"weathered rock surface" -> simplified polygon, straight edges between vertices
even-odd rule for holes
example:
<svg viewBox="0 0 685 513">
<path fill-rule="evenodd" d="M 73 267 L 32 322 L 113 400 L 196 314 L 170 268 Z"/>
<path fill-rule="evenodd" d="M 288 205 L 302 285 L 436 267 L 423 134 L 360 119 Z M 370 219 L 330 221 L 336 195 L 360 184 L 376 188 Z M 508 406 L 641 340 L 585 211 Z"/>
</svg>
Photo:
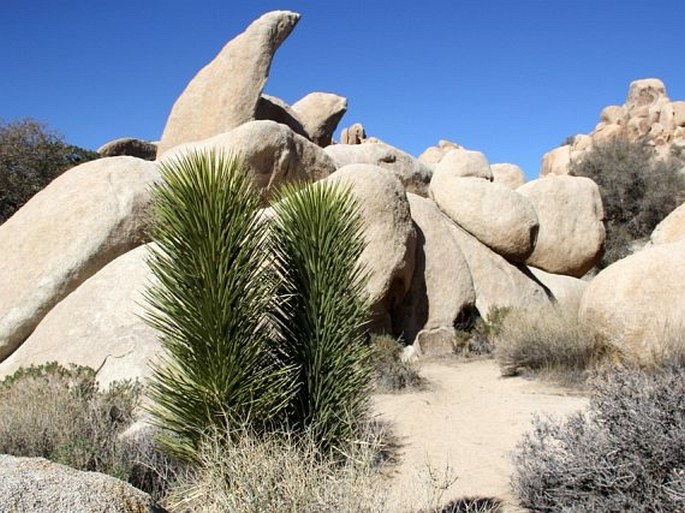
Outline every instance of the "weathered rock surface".
<svg viewBox="0 0 685 513">
<path fill-rule="evenodd" d="M 109 142 L 100 147 L 96 152 L 102 157 L 131 156 L 145 160 L 154 161 L 157 153 L 157 144 L 133 138 L 121 138 Z"/>
<path fill-rule="evenodd" d="M 563 307 L 578 309 L 583 294 L 589 282 L 569 276 L 557 274 L 549 273 L 531 266 L 527 266 L 530 272 L 552 295 L 556 303 Z"/>
<path fill-rule="evenodd" d="M 650 236 L 651 243 L 655 245 L 681 241 L 685 240 L 685 202 L 673 211 L 657 225 Z"/>
<path fill-rule="evenodd" d="M 571 145 L 564 145 L 547 152 L 542 159 L 542 165 L 540 175 L 542 177 L 553 175 L 565 175 L 569 174 L 569 167 L 571 160 Z"/>
<path fill-rule="evenodd" d="M 348 186 L 359 203 L 364 224 L 367 245 L 361 257 L 361 261 L 371 275 L 366 289 L 373 306 L 374 318 L 372 329 L 390 332 L 392 327 L 391 322 L 391 311 L 400 304 L 410 287 L 415 265 L 416 234 L 411 216 L 409 203 L 402 184 L 395 174 L 383 168 L 366 164 L 353 164 L 341 168 L 330 176 L 327 181 Z"/>
<path fill-rule="evenodd" d="M 364 127 L 360 123 L 356 123 L 348 127 L 343 129 L 341 133 L 341 144 L 354 145 L 363 143 L 366 139 L 366 133 Z"/>
<path fill-rule="evenodd" d="M 525 175 L 522 169 L 517 165 L 509 163 L 498 163 L 496 164 L 491 164 L 490 166 L 493 177 L 493 181 L 514 190 L 525 184 Z"/>
<path fill-rule="evenodd" d="M 298 22 L 300 15 L 287 11 L 273 11 L 265 14 L 253 23 L 241 34 L 226 44 L 219 54 L 194 77 L 176 101 L 168 118 L 159 146 L 159 155 L 180 144 L 206 139 L 231 130 L 255 118 L 255 111 L 267 79 L 274 54 Z"/>
<path fill-rule="evenodd" d="M 434 169 L 436 173 L 441 173 L 448 174 L 455 177 L 473 177 L 482 178 L 492 182 L 493 176 L 488 159 L 480 152 L 462 149 L 454 149 L 446 153 L 436 165 Z"/>
<path fill-rule="evenodd" d="M 13 216 L 0 227 L 0 362 L 10 355 L 28 336 L 52 307 L 84 281 L 119 255 L 149 240 L 146 231 L 148 221 L 150 198 L 148 187 L 159 179 L 158 166 L 154 163 L 131 157 L 112 157 L 89 162 L 67 171 L 36 195 Z"/>
<path fill-rule="evenodd" d="M 336 165 L 323 149 L 301 136 L 296 134 L 286 126 L 272 121 L 263 120 L 248 122 L 231 131 L 203 141 L 177 146 L 162 157 L 163 161 L 177 158 L 185 153 L 212 149 L 241 156 L 243 165 L 253 177 L 256 185 L 268 197 L 281 185 L 293 182 L 314 182 L 326 177 L 335 171 Z"/>
<path fill-rule="evenodd" d="M 97 379 L 104 388 L 116 380 L 144 378 L 149 375 L 148 364 L 160 350 L 158 334 L 142 320 L 144 299 L 142 294 L 153 279 L 146 262 L 149 249 L 148 245 L 137 248 L 115 259 L 83 283 L 78 288 L 59 303 L 47 314 L 26 341 L 8 358 L 0 364 L 0 379 L 12 374 L 20 367 L 56 361 L 65 366 L 72 363 L 98 369 Z"/>
<path fill-rule="evenodd" d="M 419 161 L 427 165 L 431 166 L 439 163 L 446 154 L 451 151 L 457 149 L 463 149 L 460 145 L 446 140 L 440 140 L 437 146 L 433 146 L 426 149 L 418 158 Z"/>
<path fill-rule="evenodd" d="M 255 115 L 255 120 L 269 120 L 286 125 L 296 133 L 309 139 L 309 135 L 303 126 L 301 121 L 291 107 L 285 102 L 279 98 L 268 95 L 261 95 L 257 103 Z"/>
<path fill-rule="evenodd" d="M 352 164 L 368 164 L 385 168 L 391 171 L 400 179 L 406 190 L 422 196 L 426 196 L 432 173 L 428 168 L 406 153 L 394 147 L 382 142 L 366 142 L 368 143 L 354 145 L 350 144 L 344 144 L 332 145 L 325 148 L 325 152 L 332 158 L 338 168 Z"/>
<path fill-rule="evenodd" d="M 316 92 L 308 95 L 297 101 L 292 108 L 302 122 L 305 129 L 309 136 L 310 140 L 321 147 L 325 147 L 331 144 L 333 134 L 342 118 L 347 110 L 347 99 L 337 95 L 329 93 Z"/>
<path fill-rule="evenodd" d="M 682 336 L 685 321 L 685 244 L 677 242 L 649 247 L 618 261 L 601 271 L 590 283 L 583 295 L 579 313 L 580 321 L 592 331 L 594 335 L 617 349 L 627 361 L 649 364 L 671 349 L 681 352 L 685 350 L 685 340 Z M 676 344 L 672 349 L 667 344 Z"/>
<path fill-rule="evenodd" d="M 430 196 L 445 214 L 457 224 L 497 253 L 512 261 L 524 262 L 533 251 L 539 226 L 537 216 L 533 207 L 528 200 L 505 186 L 489 182 L 480 178 L 455 176 L 450 173 L 436 169 L 430 184 Z"/>
<path fill-rule="evenodd" d="M 62 513 L 164 513 L 164 509 L 155 504 L 149 495 L 118 479 L 101 473 L 81 471 L 40 458 L 28 458 L 0 455 L 0 509 L 7 512 Z"/>
<path fill-rule="evenodd" d="M 475 307 L 476 295 L 469 267 L 453 232 L 457 228 L 444 215 L 432 201 L 408 192 L 408 198 L 417 233 L 416 260 L 411 286 L 401 305 L 393 313 L 393 329 L 395 334 L 402 337 L 405 342 L 412 343 L 421 330 L 427 330 L 423 336 L 423 353 L 427 351 L 426 347 L 432 343 L 426 340 L 436 333 L 441 340 L 444 338 L 442 331 L 433 331 L 438 328 L 444 328 L 454 333 L 455 324 L 459 324 L 460 320 L 469 316 Z"/>
<path fill-rule="evenodd" d="M 529 200 L 535 209 L 540 226 L 534 251 L 526 260 L 528 264 L 551 273 L 581 277 L 595 265 L 601 257 L 605 239 L 604 214 L 599 188 L 593 180 L 584 177 L 564 176 L 552 176 L 531 181 L 516 190 Z"/>
<path fill-rule="evenodd" d="M 496 307 L 525 308 L 534 308 L 552 304 L 550 293 L 525 266 L 512 264 L 480 242 L 474 237 L 459 227 L 455 226 L 454 234 L 469 266 L 476 294 L 476 306 L 481 316 L 487 319 L 492 309 Z"/>
</svg>

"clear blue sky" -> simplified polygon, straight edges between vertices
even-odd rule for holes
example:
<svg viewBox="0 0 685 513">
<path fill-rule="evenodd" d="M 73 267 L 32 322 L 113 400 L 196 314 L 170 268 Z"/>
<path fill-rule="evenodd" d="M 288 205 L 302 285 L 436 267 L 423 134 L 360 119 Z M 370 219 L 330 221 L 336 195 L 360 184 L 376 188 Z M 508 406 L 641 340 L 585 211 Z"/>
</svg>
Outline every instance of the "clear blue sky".
<svg viewBox="0 0 685 513">
<path fill-rule="evenodd" d="M 230 40 L 261 14 L 274 9 L 287 9 L 302 13 L 301 21 L 276 55 L 266 91 L 291 103 L 312 91 L 334 92 L 349 98 L 349 109 L 340 127 L 360 121 L 369 133 L 416 156 L 442 138 L 484 152 L 491 162 L 513 162 L 522 166 L 530 179 L 538 175 L 541 154 L 559 145 L 567 135 L 591 132 L 604 105 L 622 104 L 631 80 L 655 76 L 664 80 L 671 100 L 685 100 L 685 0 L 501 0 L 345 1 L 117 0 L 3 0 L 0 21 L 0 118 L 9 121 L 27 116 L 46 122 L 74 144 L 93 149 L 112 139 L 128 136 L 157 141 L 173 103 L 190 79 Z"/>
</svg>

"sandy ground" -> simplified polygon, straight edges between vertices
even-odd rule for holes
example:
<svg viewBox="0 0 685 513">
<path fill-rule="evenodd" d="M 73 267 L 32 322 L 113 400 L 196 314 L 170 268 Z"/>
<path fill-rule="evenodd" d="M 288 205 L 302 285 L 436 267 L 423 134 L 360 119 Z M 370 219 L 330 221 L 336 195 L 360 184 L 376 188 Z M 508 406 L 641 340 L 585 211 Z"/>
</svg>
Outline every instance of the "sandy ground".
<svg viewBox="0 0 685 513">
<path fill-rule="evenodd" d="M 576 392 L 535 380 L 520 378 L 502 378 L 494 360 L 465 361 L 444 359 L 422 362 L 419 373 L 428 381 L 427 390 L 374 396 L 374 408 L 382 420 L 388 422 L 399 444 L 399 461 L 392 474 L 389 485 L 390 502 L 393 511 L 404 512 L 435 503 L 443 504 L 453 499 L 465 496 L 498 497 L 507 503 L 505 511 L 517 511 L 509 487 L 509 479 L 512 469 L 510 454 L 524 433 L 530 430 L 532 420 L 536 414 L 549 414 L 560 417 L 582 408 L 588 401 Z M 439 497 L 433 484 L 447 481 L 456 476 L 456 481 Z"/>
</svg>

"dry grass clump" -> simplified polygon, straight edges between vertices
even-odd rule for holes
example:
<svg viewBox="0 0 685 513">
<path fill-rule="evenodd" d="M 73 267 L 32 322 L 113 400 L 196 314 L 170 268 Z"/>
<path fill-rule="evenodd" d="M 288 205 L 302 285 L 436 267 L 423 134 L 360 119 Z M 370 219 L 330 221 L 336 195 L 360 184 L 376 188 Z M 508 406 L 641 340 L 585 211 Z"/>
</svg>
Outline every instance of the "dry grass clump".
<svg viewBox="0 0 685 513">
<path fill-rule="evenodd" d="M 607 348 L 592 337 L 587 329 L 579 323 L 576 305 L 555 305 L 532 310 L 516 310 L 506 317 L 497 338 L 495 356 L 500 366 L 503 376 L 511 376 L 527 373 L 541 374 L 549 378 L 569 384 L 583 382 L 594 368 L 599 366 L 607 354 Z"/>
<path fill-rule="evenodd" d="M 78 366 L 64 367 L 54 363 L 20 369 L 0 383 L 0 453 L 29 457 L 42 457 L 81 470 L 102 472 L 124 480 L 157 498 L 164 494 L 169 481 L 178 468 L 178 464 L 160 452 L 151 433 L 127 438 L 121 436 L 131 424 L 142 393 L 142 388 L 138 383 L 116 382 L 104 391 L 98 389 L 94 369 Z"/>
<path fill-rule="evenodd" d="M 350 446 L 348 452 L 334 456 L 321 450 L 317 441 L 311 437 L 294 435 L 290 433 L 273 433 L 259 437 L 247 431 L 243 431 L 229 440 L 218 434 L 207 438 L 200 448 L 195 470 L 179 483 L 167 497 L 168 507 L 175 511 L 192 511 L 196 513 L 260 513 L 270 511 L 301 513 L 368 513 L 384 511 L 386 494 L 378 467 L 379 441 L 375 440 Z"/>
<path fill-rule="evenodd" d="M 425 384 L 425 380 L 419 375 L 417 363 L 402 360 L 403 344 L 390 335 L 384 334 L 382 335 L 372 335 L 371 339 L 373 374 L 376 392 L 395 392 L 404 390 L 422 388 Z"/>
<path fill-rule="evenodd" d="M 515 458 L 515 473 L 512 479 L 512 485 L 523 506 L 539 512 L 670 512 L 685 511 L 685 372 L 682 367 L 669 366 L 659 370 L 629 369 L 603 376 L 595 380 L 592 398 L 587 411 L 570 417 L 565 423 L 549 419 L 537 419 L 532 432 L 519 444 Z"/>
</svg>

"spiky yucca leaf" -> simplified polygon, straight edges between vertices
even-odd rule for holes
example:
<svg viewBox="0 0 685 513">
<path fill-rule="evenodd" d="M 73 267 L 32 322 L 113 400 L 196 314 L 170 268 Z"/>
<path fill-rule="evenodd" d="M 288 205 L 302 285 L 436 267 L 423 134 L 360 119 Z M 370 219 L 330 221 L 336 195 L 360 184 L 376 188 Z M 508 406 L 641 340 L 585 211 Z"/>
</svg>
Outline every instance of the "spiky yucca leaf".
<svg viewBox="0 0 685 513">
<path fill-rule="evenodd" d="M 154 367 L 149 389 L 154 405 L 151 410 L 159 424 L 175 435 L 165 440 L 169 449 L 178 456 L 192 458 L 206 430 L 223 429 L 229 437 L 233 423 L 261 429 L 278 416 L 292 395 L 293 385 L 288 369 L 276 356 L 273 342 L 278 330 L 274 322 L 277 283 L 271 265 L 267 224 L 259 217 L 260 200 L 250 180 L 237 160 L 215 152 L 192 153 L 162 165 L 163 184 L 153 190 L 155 246 L 148 261 L 157 283 L 147 291 L 147 322 L 159 331 L 165 354 L 160 364 Z"/>
<path fill-rule="evenodd" d="M 292 426 L 310 430 L 328 449 L 342 445 L 354 435 L 355 427 L 367 412 L 371 371 L 369 349 L 363 338 L 369 310 L 364 290 L 366 275 L 358 261 L 364 248 L 363 227 L 358 207 L 350 193 L 335 185 L 316 183 L 301 189 L 286 188 L 281 200 L 274 207 L 274 236 L 284 279 L 282 295 L 287 298 L 288 325 L 285 348 L 289 363 L 297 369 L 298 389 L 290 411 Z"/>
</svg>

